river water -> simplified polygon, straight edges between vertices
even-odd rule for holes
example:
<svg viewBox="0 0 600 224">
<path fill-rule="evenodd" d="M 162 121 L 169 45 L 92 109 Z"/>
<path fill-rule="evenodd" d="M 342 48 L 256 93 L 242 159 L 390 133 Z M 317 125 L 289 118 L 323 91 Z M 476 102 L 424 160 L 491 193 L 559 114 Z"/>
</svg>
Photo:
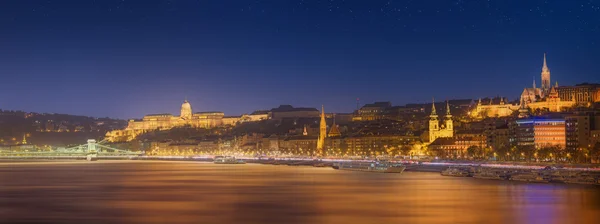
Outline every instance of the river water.
<svg viewBox="0 0 600 224">
<path fill-rule="evenodd" d="M 258 164 L 228 165 L 194 162 L 144 161 L 99 161 L 95 162 L 74 161 L 60 162 L 0 163 L 0 223 L 281 223 L 512 223 L 600 223 L 600 187 L 557 184 L 538 184 L 464 178 L 443 177 L 436 173 L 408 172 L 401 174 L 386 174 L 343 171 L 327 168 L 263 165 Z"/>
</svg>

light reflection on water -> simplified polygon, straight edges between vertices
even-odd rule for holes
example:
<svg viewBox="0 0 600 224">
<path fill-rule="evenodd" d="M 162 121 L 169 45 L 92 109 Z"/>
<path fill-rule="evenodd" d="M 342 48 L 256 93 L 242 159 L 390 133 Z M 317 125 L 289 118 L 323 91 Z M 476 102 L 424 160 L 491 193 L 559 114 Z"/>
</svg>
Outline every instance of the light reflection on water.
<svg viewBox="0 0 600 224">
<path fill-rule="evenodd" d="M 107 223 L 600 223 L 600 192 L 598 187 L 551 184 L 533 184 L 465 178 L 443 177 L 435 173 L 406 172 L 400 175 L 342 171 L 325 168 L 278 166 L 253 164 L 237 165 L 221 165 L 191 162 L 99 161 L 91 162 L 0 164 L 0 222 Z"/>
</svg>

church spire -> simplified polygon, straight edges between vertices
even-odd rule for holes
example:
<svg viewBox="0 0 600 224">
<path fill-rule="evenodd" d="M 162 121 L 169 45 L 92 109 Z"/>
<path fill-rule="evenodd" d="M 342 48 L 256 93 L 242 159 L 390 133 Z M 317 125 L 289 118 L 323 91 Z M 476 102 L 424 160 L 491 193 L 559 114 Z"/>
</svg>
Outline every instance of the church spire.
<svg viewBox="0 0 600 224">
<path fill-rule="evenodd" d="M 326 123 L 324 110 L 324 106 L 322 104 L 322 107 L 320 119 L 320 124 L 319 137 L 317 143 L 317 148 L 318 152 L 316 152 L 320 155 L 322 155 L 324 147 L 327 129 Z"/>
<path fill-rule="evenodd" d="M 533 79 L 533 89 L 535 90 L 536 89 L 536 85 L 535 76 Z"/>
<path fill-rule="evenodd" d="M 547 65 L 546 58 L 546 53 L 544 53 L 544 58 L 543 65 L 542 69 L 541 76 L 542 83 L 541 88 L 545 96 L 549 91 L 552 86 L 550 81 L 550 71 Z"/>
<path fill-rule="evenodd" d="M 430 116 L 437 116 L 436 111 L 435 104 L 435 100 L 436 99 L 432 98 L 433 100 L 432 107 L 432 111 Z"/>
<path fill-rule="evenodd" d="M 449 102 L 447 99 L 446 104 L 446 117 L 452 116 L 450 111 Z"/>
<path fill-rule="evenodd" d="M 546 59 L 546 53 L 544 53 L 543 66 L 542 70 L 543 68 L 543 72 L 544 71 L 548 70 Z"/>
</svg>

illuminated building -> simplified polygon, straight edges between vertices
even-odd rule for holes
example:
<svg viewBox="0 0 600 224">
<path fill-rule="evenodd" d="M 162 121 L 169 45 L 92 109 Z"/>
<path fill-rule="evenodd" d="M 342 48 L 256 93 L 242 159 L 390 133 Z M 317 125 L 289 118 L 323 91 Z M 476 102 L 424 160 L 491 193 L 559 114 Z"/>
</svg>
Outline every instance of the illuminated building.
<svg viewBox="0 0 600 224">
<path fill-rule="evenodd" d="M 389 135 L 364 135 L 360 136 L 352 136 L 344 138 L 343 141 L 347 146 L 347 151 L 351 154 L 368 154 L 370 151 L 374 154 L 378 152 L 381 153 L 386 152 L 386 149 L 394 147 L 399 148 L 403 146 L 409 146 L 419 141 L 419 137 L 415 136 Z"/>
<path fill-rule="evenodd" d="M 528 103 L 535 102 L 540 99 L 543 95 L 543 94 L 540 88 L 537 88 L 536 85 L 535 80 L 533 80 L 533 87 L 531 88 L 525 88 L 522 93 L 520 99 L 520 101 L 526 104 Z"/>
<path fill-rule="evenodd" d="M 517 126 L 516 129 L 517 145 L 522 146 L 534 146 L 538 148 L 550 146 L 557 146 L 564 150 L 566 143 L 566 136 L 565 119 L 534 118 L 532 119 L 521 119 L 516 121 Z"/>
<path fill-rule="evenodd" d="M 249 122 L 253 122 L 258 121 L 265 120 L 269 119 L 269 116 L 268 111 L 256 111 L 250 114 L 244 114 L 240 116 L 224 116 L 222 119 L 222 125 L 225 125 L 234 126 L 240 123 Z"/>
<path fill-rule="evenodd" d="M 527 104 L 533 102 L 535 102 L 545 97 L 549 92 L 551 87 L 550 80 L 550 71 L 547 65 L 546 60 L 546 54 L 544 54 L 543 65 L 541 74 L 542 86 L 541 88 L 536 88 L 536 84 L 534 79 L 533 84 L 533 88 L 525 88 L 521 95 L 521 102 L 525 102 Z"/>
<path fill-rule="evenodd" d="M 558 93 L 559 98 L 564 99 L 570 99 L 578 104 L 576 105 L 587 106 L 593 103 L 600 102 L 600 84 L 596 84 L 582 83 L 583 84 L 578 84 L 574 86 L 561 86 L 556 89 Z"/>
<path fill-rule="evenodd" d="M 566 127 L 566 148 L 572 150 L 589 149 L 593 147 L 595 143 L 593 139 L 594 138 L 593 134 L 595 131 L 600 130 L 600 116 L 593 114 L 573 114 L 565 117 Z"/>
<path fill-rule="evenodd" d="M 551 112 L 559 112 L 563 111 L 567 108 L 574 106 L 576 102 L 572 97 L 575 95 L 567 95 L 570 91 L 571 93 L 575 92 L 571 89 L 571 91 L 565 89 L 563 94 L 559 94 L 558 90 L 558 81 L 555 86 L 551 86 L 550 81 L 550 71 L 547 65 L 546 58 L 546 53 L 544 55 L 543 65 L 541 75 L 542 85 L 540 89 L 536 88 L 535 79 L 533 83 L 533 88 L 525 88 L 521 95 L 521 103 L 525 105 L 532 110 L 547 110 Z"/>
<path fill-rule="evenodd" d="M 469 136 L 465 136 L 461 137 L 442 137 L 438 138 L 427 146 L 429 150 L 442 152 L 445 155 L 464 156 L 466 153 L 468 148 L 473 146 L 477 146 L 481 148 L 485 148 L 485 138 Z"/>
<path fill-rule="evenodd" d="M 506 104 L 504 101 L 504 98 L 500 98 L 500 102 L 497 104 L 493 104 L 493 100 L 491 98 L 489 104 L 483 105 L 480 98 L 476 106 L 473 110 L 469 112 L 469 115 L 474 118 L 498 117 L 503 117 L 510 116 L 519 109 L 519 105 Z"/>
<path fill-rule="evenodd" d="M 495 150 L 501 148 L 510 148 L 511 144 L 510 143 L 511 132 L 509 128 L 509 124 L 503 121 L 496 121 L 498 120 L 489 122 L 485 125 L 485 129 L 483 133 L 485 134 L 486 142 L 487 147 L 490 147 Z"/>
<path fill-rule="evenodd" d="M 440 121 L 438 120 L 438 116 L 436 112 L 435 105 L 435 101 L 432 105 L 432 111 L 430 116 L 429 125 L 429 142 L 433 142 L 436 139 L 442 137 L 453 137 L 454 134 L 452 117 L 449 106 L 448 101 L 446 104 L 446 113 L 445 117 L 444 124 L 440 125 Z"/>
<path fill-rule="evenodd" d="M 289 149 L 296 150 L 296 153 L 300 153 L 297 151 L 302 150 L 307 154 L 311 151 L 315 150 L 318 144 L 319 140 L 316 136 L 303 135 L 301 136 L 290 136 L 280 140 L 278 142 L 276 145 L 278 145 L 278 150 L 279 148 L 284 149 Z"/>
<path fill-rule="evenodd" d="M 384 117 L 384 113 L 387 109 L 392 107 L 391 103 L 389 102 L 376 102 L 374 103 L 365 105 L 359 109 L 358 109 L 356 114 L 352 119 L 352 120 L 357 121 L 369 121 L 383 119 Z"/>
<path fill-rule="evenodd" d="M 526 105 L 532 110 L 547 110 L 551 112 L 560 112 L 565 110 L 571 107 L 575 106 L 575 101 L 565 101 L 561 100 L 557 91 L 556 92 L 556 87 L 551 87 L 550 91 L 547 97 L 541 100 L 536 102 L 532 102 Z"/>
<path fill-rule="evenodd" d="M 224 114 L 223 112 L 205 112 L 193 113 L 191 105 L 186 99 L 181 107 L 180 116 L 174 116 L 170 114 L 153 114 L 144 116 L 142 120 L 130 120 L 127 127 L 123 130 L 117 130 L 106 133 L 106 138 L 110 141 L 129 141 L 133 139 L 138 135 L 147 131 L 158 130 L 167 130 L 176 127 L 189 126 L 199 128 L 210 128 L 222 125 Z"/>
</svg>

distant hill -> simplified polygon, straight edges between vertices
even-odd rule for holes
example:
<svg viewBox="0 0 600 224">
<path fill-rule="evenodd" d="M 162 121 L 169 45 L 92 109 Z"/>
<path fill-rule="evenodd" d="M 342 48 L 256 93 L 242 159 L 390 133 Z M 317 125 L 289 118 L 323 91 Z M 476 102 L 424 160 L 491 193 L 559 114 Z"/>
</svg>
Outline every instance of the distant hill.
<svg viewBox="0 0 600 224">
<path fill-rule="evenodd" d="M 24 136 L 27 136 L 27 142 L 32 144 L 41 145 L 64 145 L 82 143 L 88 138 L 102 139 L 107 131 L 124 128 L 127 124 L 126 120 L 106 118 L 98 118 L 65 114 L 37 113 L 20 111 L 0 110 L 0 144 L 7 145 L 21 143 Z"/>
</svg>

